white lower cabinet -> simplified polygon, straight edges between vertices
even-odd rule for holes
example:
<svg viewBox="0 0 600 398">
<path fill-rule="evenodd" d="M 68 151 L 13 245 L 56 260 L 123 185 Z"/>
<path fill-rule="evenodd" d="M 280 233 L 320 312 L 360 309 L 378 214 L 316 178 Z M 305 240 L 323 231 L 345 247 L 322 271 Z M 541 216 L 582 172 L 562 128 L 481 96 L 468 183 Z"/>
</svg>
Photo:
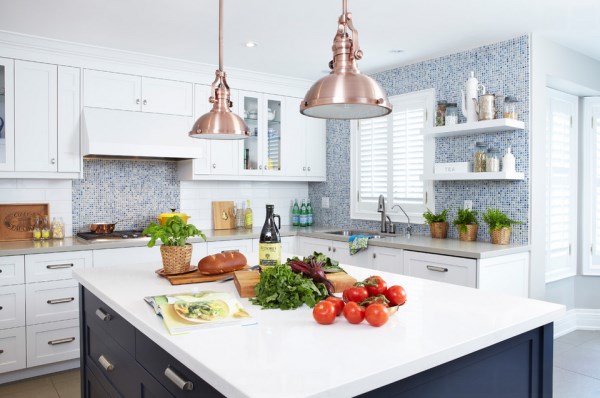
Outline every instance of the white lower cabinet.
<svg viewBox="0 0 600 398">
<path fill-rule="evenodd" d="M 24 269 L 25 271 L 24 262 L 24 256 L 20 255 L 21 256 L 12 256 L 0 257 L 0 286 L 8 285 L 23 284 L 25 281 Z"/>
<path fill-rule="evenodd" d="M 0 373 L 9 372 L 26 368 L 26 336 L 25 327 L 20 327 L 0 330 Z"/>
<path fill-rule="evenodd" d="M 43 365 L 66 360 L 79 358 L 79 319 L 68 320 L 34 325 L 26 327 L 27 341 L 27 366 L 31 367 Z"/>
<path fill-rule="evenodd" d="M 0 329 L 20 327 L 25 325 L 25 285 L 20 285 L 2 286 L 0 289 Z"/>
<path fill-rule="evenodd" d="M 26 303 L 26 319 L 27 325 L 31 325 L 70 319 L 77 319 L 79 315 L 79 298 L 78 285 L 77 281 L 72 279 L 64 280 L 26 284 L 26 291 L 27 296 Z"/>
<path fill-rule="evenodd" d="M 71 252 L 25 255 L 26 283 L 68 279 L 72 279 L 72 270 L 83 268 L 92 264 L 92 251 L 75 251 Z"/>
<path fill-rule="evenodd" d="M 227 251 L 253 252 L 253 246 L 252 239 L 238 239 L 240 240 L 219 241 L 207 242 L 207 254 L 214 254 Z"/>
<path fill-rule="evenodd" d="M 477 260 L 457 257 L 410 251 L 404 251 L 404 273 L 407 275 L 432 280 L 460 285 L 474 288 L 477 287 Z"/>
<path fill-rule="evenodd" d="M 402 249 L 398 249 L 374 246 L 371 246 L 367 251 L 371 258 L 371 264 L 370 268 L 379 271 L 401 274 L 404 274 L 404 257 Z"/>
<path fill-rule="evenodd" d="M 320 252 L 341 263 L 346 264 L 390 272 L 402 273 L 402 265 L 403 261 L 401 249 L 392 249 L 370 246 L 367 250 L 351 255 L 348 242 L 340 241 L 334 241 L 305 237 L 297 237 L 298 255 L 306 256 L 315 252 Z"/>
<path fill-rule="evenodd" d="M 152 248 L 144 246 L 142 247 L 137 247 L 110 249 L 93 250 L 93 260 L 94 268 L 116 265 L 122 266 L 140 264 L 148 264 L 157 269 L 162 268 L 162 259 L 159 245 Z M 197 264 L 200 259 L 206 255 L 206 243 L 193 243 L 192 258 L 192 264 Z"/>
</svg>

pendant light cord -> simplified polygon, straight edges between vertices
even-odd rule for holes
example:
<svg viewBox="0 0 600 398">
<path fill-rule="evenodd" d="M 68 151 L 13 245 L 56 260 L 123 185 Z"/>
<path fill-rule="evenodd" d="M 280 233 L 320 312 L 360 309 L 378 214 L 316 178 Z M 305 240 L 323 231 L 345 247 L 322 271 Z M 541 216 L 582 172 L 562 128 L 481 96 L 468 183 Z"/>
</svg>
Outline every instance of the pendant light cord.
<svg viewBox="0 0 600 398">
<path fill-rule="evenodd" d="M 219 71 L 223 71 L 223 18 L 223 1 L 225 0 L 219 0 Z"/>
</svg>

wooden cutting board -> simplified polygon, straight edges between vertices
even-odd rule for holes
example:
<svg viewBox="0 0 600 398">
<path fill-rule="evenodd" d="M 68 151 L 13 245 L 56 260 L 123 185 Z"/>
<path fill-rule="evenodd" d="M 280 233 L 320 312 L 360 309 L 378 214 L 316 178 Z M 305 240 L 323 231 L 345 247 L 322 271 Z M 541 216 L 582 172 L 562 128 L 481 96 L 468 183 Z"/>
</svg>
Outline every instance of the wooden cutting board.
<svg viewBox="0 0 600 398">
<path fill-rule="evenodd" d="M 260 273 L 257 271 L 246 271 L 243 270 L 234 272 L 234 283 L 241 298 L 255 297 L 254 287 L 257 285 L 260 279 Z M 342 293 L 346 288 L 353 286 L 357 280 L 351 276 L 344 272 L 339 272 L 337 273 L 331 273 L 327 274 L 327 278 L 333 283 L 335 293 Z"/>
<path fill-rule="evenodd" d="M 212 201 L 213 218 L 214 228 L 216 230 L 228 229 L 232 229 L 236 228 L 235 221 L 235 215 L 233 211 L 234 207 L 234 201 Z"/>
<path fill-rule="evenodd" d="M 45 215 L 49 215 L 49 206 L 46 202 L 39 204 L 0 204 L 0 241 L 30 240 L 34 237 L 32 233 L 35 223 L 35 217 L 39 215 L 40 219 Z"/>
<path fill-rule="evenodd" d="M 219 274 L 213 275 L 203 275 L 197 271 L 192 272 L 184 274 L 176 275 L 169 275 L 163 276 L 173 285 L 189 284 L 196 283 L 211 282 L 220 280 L 229 276 L 233 276 L 233 272 Z"/>
</svg>

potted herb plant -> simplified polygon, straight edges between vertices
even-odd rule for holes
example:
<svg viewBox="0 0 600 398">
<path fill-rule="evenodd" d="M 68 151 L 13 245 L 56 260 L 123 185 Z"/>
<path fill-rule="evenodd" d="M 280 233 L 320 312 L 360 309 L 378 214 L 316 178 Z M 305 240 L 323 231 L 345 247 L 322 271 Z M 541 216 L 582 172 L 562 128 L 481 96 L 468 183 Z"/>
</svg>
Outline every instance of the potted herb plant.
<svg viewBox="0 0 600 398">
<path fill-rule="evenodd" d="M 169 274 L 176 274 L 185 272 L 190 269 L 192 252 L 192 245 L 186 242 L 189 237 L 200 236 L 206 241 L 205 235 L 192 224 L 187 224 L 178 216 L 174 216 L 167 219 L 164 225 L 159 225 L 152 222 L 142 233 L 151 236 L 147 246 L 151 248 L 155 246 L 157 239 L 162 242 L 160 249 L 162 258 L 164 273 Z"/>
<path fill-rule="evenodd" d="M 447 208 L 438 214 L 435 214 L 428 209 L 424 214 L 423 212 L 423 217 L 430 228 L 431 236 L 433 238 L 445 239 L 447 237 L 448 227 L 449 225 L 447 221 Z"/>
<path fill-rule="evenodd" d="M 509 243 L 512 230 L 512 225 L 521 223 L 520 221 L 512 220 L 504 213 L 498 209 L 494 208 L 489 208 L 483 215 L 483 220 L 489 226 L 491 241 L 491 243 L 504 245 Z"/>
<path fill-rule="evenodd" d="M 466 241 L 475 241 L 477 237 L 478 223 L 476 216 L 477 216 L 477 212 L 468 208 L 464 209 L 459 209 L 456 217 L 453 221 L 453 225 L 457 225 L 459 234 L 459 240 Z"/>
</svg>

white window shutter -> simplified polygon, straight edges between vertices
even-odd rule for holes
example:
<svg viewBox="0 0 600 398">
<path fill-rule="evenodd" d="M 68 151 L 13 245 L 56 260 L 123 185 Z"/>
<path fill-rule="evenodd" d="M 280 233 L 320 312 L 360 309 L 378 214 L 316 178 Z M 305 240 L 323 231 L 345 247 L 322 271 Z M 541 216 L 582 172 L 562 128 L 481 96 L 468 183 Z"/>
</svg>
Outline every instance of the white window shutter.
<svg viewBox="0 0 600 398">
<path fill-rule="evenodd" d="M 600 97 L 589 97 L 584 99 L 583 134 L 584 161 L 583 192 L 583 220 L 582 252 L 584 256 L 582 271 L 584 275 L 600 275 Z"/>
</svg>

